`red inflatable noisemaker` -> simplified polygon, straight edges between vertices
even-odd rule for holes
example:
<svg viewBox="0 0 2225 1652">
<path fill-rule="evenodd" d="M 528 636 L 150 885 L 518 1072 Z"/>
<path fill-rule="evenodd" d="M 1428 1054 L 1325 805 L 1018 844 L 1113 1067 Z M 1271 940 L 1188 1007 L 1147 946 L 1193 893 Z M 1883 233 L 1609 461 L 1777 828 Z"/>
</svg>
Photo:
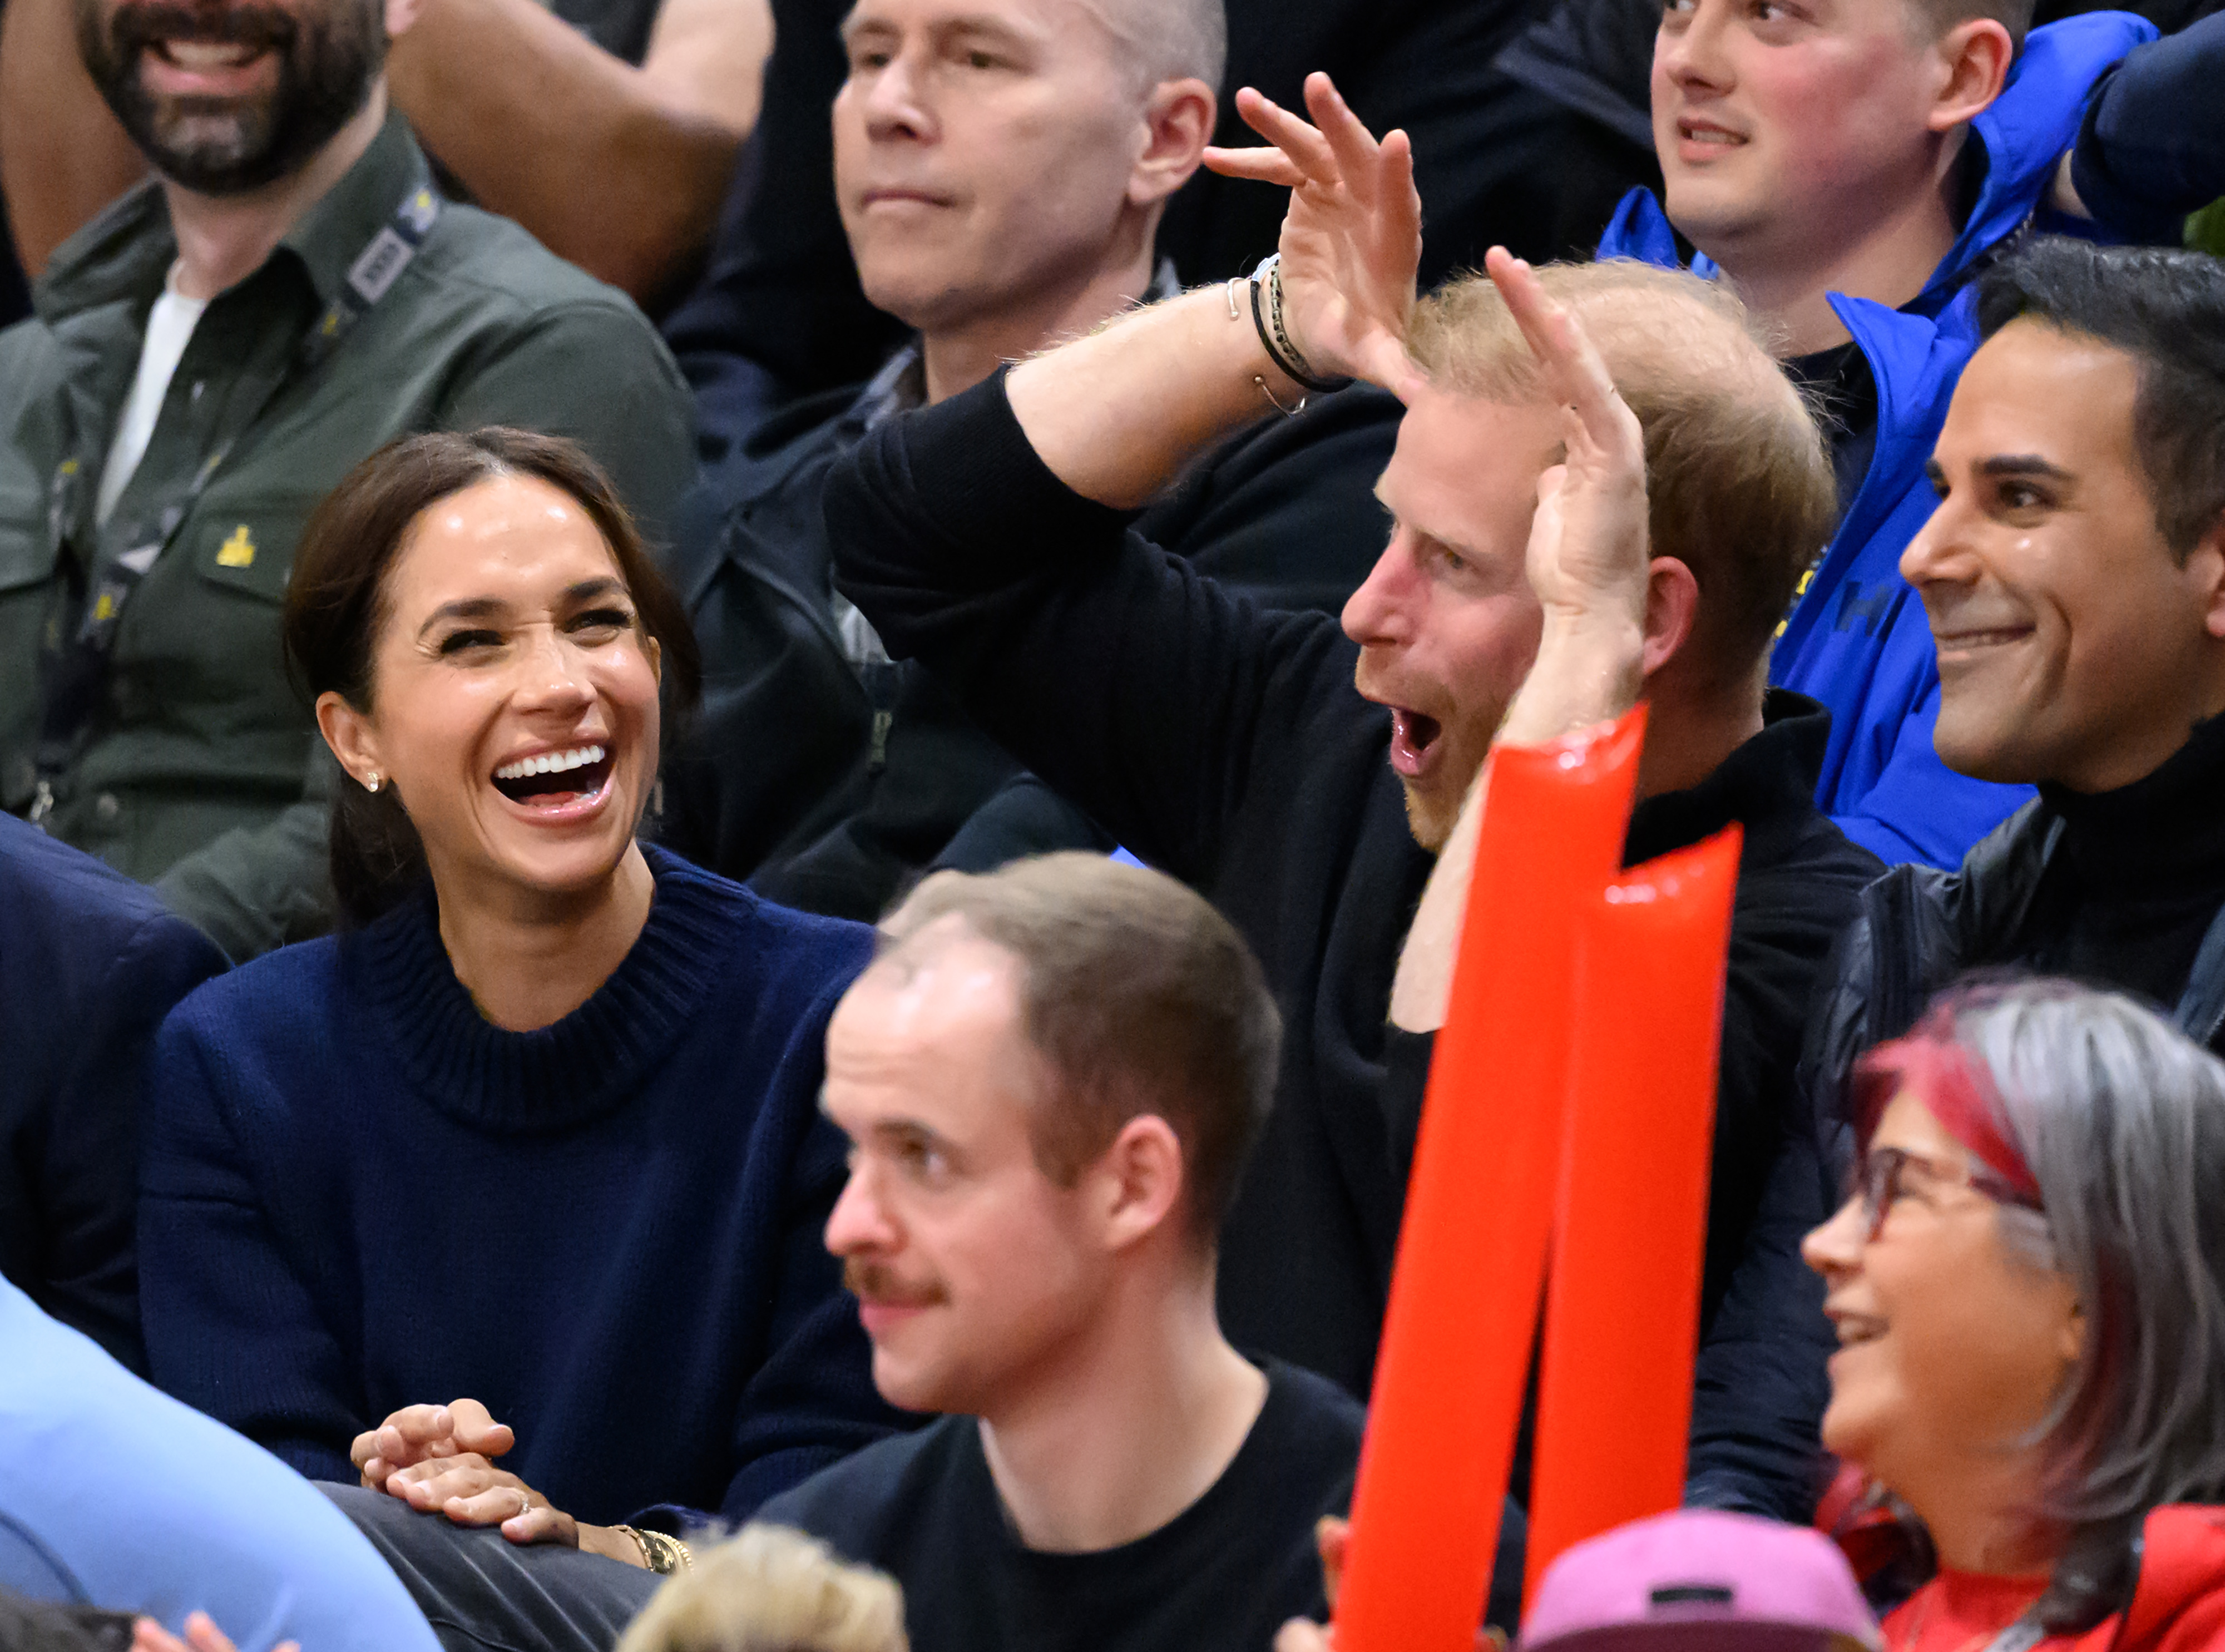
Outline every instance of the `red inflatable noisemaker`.
<svg viewBox="0 0 2225 1652">
<path fill-rule="evenodd" d="M 1550 1256 L 1553 1259 L 1531 1503 L 1531 1574 L 1569 1543 L 1630 1518 L 1676 1507 L 1682 1487 L 1727 925 L 1739 848 L 1738 831 L 1624 874 L 1620 866 L 1644 734 L 1642 706 L 1613 725 L 1544 746 L 1495 750 L 1446 1021 L 1436 1044 L 1380 1351 L 1336 1620 L 1339 1652 L 1471 1652 L 1484 1606 Z"/>
</svg>

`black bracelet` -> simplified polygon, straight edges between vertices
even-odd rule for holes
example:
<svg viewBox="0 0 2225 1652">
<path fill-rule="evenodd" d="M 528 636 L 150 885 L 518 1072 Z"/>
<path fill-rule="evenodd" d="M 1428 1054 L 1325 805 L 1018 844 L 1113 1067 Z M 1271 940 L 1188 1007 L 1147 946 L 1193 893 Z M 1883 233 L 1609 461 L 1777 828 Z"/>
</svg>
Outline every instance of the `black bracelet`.
<svg viewBox="0 0 2225 1652">
<path fill-rule="evenodd" d="M 1278 371 L 1311 393 L 1329 393 L 1344 388 L 1352 382 L 1349 378 L 1325 378 L 1315 372 L 1289 338 L 1282 316 L 1282 291 L 1279 277 L 1279 253 L 1264 261 L 1249 280 L 1255 328 L 1265 351 Z M 1262 302 L 1262 288 L 1269 289 L 1265 306 Z"/>
</svg>

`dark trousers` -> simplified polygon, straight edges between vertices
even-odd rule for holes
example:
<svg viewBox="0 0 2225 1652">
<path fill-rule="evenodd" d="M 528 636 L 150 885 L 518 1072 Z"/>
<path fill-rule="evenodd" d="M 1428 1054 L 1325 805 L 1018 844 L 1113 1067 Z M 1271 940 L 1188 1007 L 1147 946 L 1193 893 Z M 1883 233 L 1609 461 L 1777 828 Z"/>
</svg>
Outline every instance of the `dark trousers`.
<svg viewBox="0 0 2225 1652">
<path fill-rule="evenodd" d="M 662 1579 L 643 1569 L 554 1544 L 517 1545 L 495 1528 L 461 1528 L 437 1514 L 420 1513 L 397 1497 L 358 1486 L 319 1483 L 319 1488 L 357 1525 L 404 1585 L 447 1652 L 609 1652 Z"/>
</svg>

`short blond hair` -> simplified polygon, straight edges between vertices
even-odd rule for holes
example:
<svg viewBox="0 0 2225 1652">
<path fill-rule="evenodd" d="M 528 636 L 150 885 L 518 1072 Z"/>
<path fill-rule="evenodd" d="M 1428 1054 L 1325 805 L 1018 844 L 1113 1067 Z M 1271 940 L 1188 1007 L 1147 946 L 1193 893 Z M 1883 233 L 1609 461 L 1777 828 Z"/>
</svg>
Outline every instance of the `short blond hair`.
<svg viewBox="0 0 2225 1652">
<path fill-rule="evenodd" d="M 1625 259 L 1539 268 L 1545 289 L 1580 318 L 1645 433 L 1651 554 L 1683 561 L 1700 587 L 1701 606 L 1686 652 L 1702 686 L 1722 688 L 1750 680 L 1766 654 L 1803 574 L 1829 542 L 1838 516 L 1835 480 L 1814 407 L 1787 377 L 1740 301 L 1721 284 Z M 1408 351 L 1436 383 L 1455 393 L 1499 402 L 1527 402 L 1543 394 L 1536 361 L 1493 282 L 1480 274 L 1460 276 L 1420 302 L 1408 332 Z"/>
<path fill-rule="evenodd" d="M 909 1652 L 900 1588 L 892 1579 L 872 1568 L 843 1563 L 823 1543 L 787 1528 L 751 1522 L 731 1538 L 696 1550 L 692 1567 L 674 1575 L 655 1592 L 618 1644 L 617 1652 Z"/>
</svg>

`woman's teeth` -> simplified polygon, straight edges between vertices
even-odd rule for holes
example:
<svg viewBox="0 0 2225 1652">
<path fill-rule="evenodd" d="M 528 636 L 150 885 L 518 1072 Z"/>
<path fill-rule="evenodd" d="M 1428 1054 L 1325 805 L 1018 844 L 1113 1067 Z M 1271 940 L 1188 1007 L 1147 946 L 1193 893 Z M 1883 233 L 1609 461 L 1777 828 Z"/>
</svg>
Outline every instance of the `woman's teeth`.
<svg viewBox="0 0 2225 1652">
<path fill-rule="evenodd" d="M 563 751 L 543 754 L 504 765 L 493 771 L 497 781 L 515 781 L 538 775 L 563 772 L 602 762 L 605 755 L 605 748 L 599 744 Z"/>
</svg>

